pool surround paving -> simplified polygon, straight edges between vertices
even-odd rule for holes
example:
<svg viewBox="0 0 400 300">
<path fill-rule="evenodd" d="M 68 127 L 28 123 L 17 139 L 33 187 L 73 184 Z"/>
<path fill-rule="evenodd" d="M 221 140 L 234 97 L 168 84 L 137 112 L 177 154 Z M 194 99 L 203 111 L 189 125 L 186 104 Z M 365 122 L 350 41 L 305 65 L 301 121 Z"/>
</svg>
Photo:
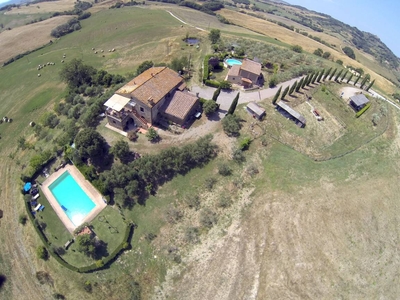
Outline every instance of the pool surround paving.
<svg viewBox="0 0 400 300">
<path fill-rule="evenodd" d="M 42 192 L 49 202 L 55 212 L 71 234 L 80 224 L 77 226 L 73 224 L 73 223 L 66 214 L 57 200 L 54 196 L 49 187 L 54 182 L 64 173 L 68 171 L 73 178 L 77 183 L 83 190 L 95 205 L 95 206 L 83 219 L 81 224 L 85 222 L 89 222 L 93 220 L 107 205 L 104 201 L 102 196 L 80 172 L 75 166 L 71 165 L 66 165 L 65 167 L 60 169 L 52 174 L 42 183 L 41 188 Z"/>
</svg>

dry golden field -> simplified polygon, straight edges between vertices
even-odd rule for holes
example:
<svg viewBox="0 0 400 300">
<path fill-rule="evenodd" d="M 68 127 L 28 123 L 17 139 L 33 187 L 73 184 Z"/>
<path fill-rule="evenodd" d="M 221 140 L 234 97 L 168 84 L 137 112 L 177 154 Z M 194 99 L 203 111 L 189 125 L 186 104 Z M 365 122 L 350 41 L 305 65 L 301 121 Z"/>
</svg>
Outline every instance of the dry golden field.
<svg viewBox="0 0 400 300">
<path fill-rule="evenodd" d="M 10 15 L 17 14 L 34 14 L 54 12 L 60 12 L 73 9 L 75 1 L 73 0 L 61 0 L 59 1 L 43 2 L 35 4 L 32 4 L 28 6 L 24 5 L 21 5 L 20 8 L 14 8 L 11 10 L 5 13 L 6 14 Z"/>
<path fill-rule="evenodd" d="M 16 55 L 39 47 L 47 43 L 54 38 L 50 35 L 52 29 L 68 21 L 73 16 L 59 16 L 39 22 L 15 28 L 8 31 L 7 30 L 0 33 L 0 43 L 2 46 L 0 49 L 0 64 Z"/>
</svg>

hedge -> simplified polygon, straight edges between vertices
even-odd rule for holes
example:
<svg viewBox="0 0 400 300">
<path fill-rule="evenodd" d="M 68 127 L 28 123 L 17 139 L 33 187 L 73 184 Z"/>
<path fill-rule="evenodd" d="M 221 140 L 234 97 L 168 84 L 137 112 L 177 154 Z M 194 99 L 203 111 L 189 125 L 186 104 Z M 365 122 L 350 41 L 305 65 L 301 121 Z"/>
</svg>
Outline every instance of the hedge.
<svg viewBox="0 0 400 300">
<path fill-rule="evenodd" d="M 203 82 L 205 83 L 209 78 L 209 63 L 208 65 L 209 59 L 213 56 L 211 55 L 206 55 L 203 62 Z"/>
<path fill-rule="evenodd" d="M 220 87 L 220 82 L 213 80 L 205 80 L 204 84 L 211 87 L 215 87 L 216 88 Z"/>
<path fill-rule="evenodd" d="M 371 105 L 372 104 L 368 103 L 367 104 L 366 106 L 356 113 L 356 118 L 360 117 L 366 110 L 368 110 Z"/>
<path fill-rule="evenodd" d="M 95 263 L 88 266 L 78 268 L 72 265 L 67 262 L 60 256 L 52 250 L 50 250 L 51 243 L 50 243 L 40 227 L 36 226 L 33 215 L 32 216 L 30 205 L 28 201 L 24 201 L 27 213 L 29 217 L 32 222 L 34 228 L 37 233 L 42 241 L 44 245 L 52 257 L 63 266 L 73 271 L 81 273 L 87 273 L 96 271 L 104 268 L 115 260 L 119 254 L 130 246 L 129 242 L 132 235 L 133 223 L 129 223 L 126 229 L 124 237 L 120 245 L 108 256 L 102 260 L 102 264 Z"/>
</svg>

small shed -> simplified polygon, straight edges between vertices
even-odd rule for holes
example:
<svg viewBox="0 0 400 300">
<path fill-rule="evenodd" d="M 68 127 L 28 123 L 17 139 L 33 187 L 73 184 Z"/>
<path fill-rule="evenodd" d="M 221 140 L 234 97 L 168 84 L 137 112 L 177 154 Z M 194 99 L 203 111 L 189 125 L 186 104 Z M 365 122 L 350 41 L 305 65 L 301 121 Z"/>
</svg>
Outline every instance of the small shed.
<svg viewBox="0 0 400 300">
<path fill-rule="evenodd" d="M 350 105 L 357 111 L 361 110 L 369 101 L 363 94 L 360 94 L 350 97 Z"/>
<path fill-rule="evenodd" d="M 306 119 L 299 113 L 281 101 L 277 103 L 277 107 L 278 111 L 284 112 L 288 115 L 285 115 L 295 121 L 296 125 L 297 125 L 302 128 L 305 127 L 306 123 Z"/>
<path fill-rule="evenodd" d="M 260 120 L 264 118 L 266 114 L 265 109 L 261 107 L 256 103 L 255 102 L 251 102 L 247 104 L 246 109 L 252 116 Z"/>
</svg>

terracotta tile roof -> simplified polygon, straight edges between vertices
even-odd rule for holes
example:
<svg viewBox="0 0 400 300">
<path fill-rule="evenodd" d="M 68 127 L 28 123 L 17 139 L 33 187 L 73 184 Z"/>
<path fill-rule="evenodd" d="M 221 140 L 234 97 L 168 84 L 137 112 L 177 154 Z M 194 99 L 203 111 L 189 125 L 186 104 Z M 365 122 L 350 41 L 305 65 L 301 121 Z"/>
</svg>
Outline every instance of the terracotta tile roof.
<svg viewBox="0 0 400 300">
<path fill-rule="evenodd" d="M 92 235 L 93 234 L 92 230 L 88 227 L 87 226 L 83 228 L 78 234 L 78 236 L 86 234 Z"/>
<path fill-rule="evenodd" d="M 239 76 L 240 67 L 242 66 L 239 65 L 233 65 L 228 72 L 228 76 Z"/>
<path fill-rule="evenodd" d="M 183 82 L 183 78 L 174 71 L 166 67 L 152 67 L 141 74 L 116 91 L 117 94 L 134 98 L 142 102 L 151 108 L 173 89 Z"/>
<path fill-rule="evenodd" d="M 260 75 L 261 71 L 261 64 L 257 62 L 248 59 L 244 59 L 240 68 L 242 70 L 247 71 L 253 74 Z"/>
<path fill-rule="evenodd" d="M 197 97 L 193 95 L 186 92 L 176 91 L 171 99 L 165 103 L 164 108 L 164 112 L 169 115 L 179 118 L 180 120 L 184 120 L 187 116 L 188 114 L 196 103 L 198 99 Z"/>
</svg>

